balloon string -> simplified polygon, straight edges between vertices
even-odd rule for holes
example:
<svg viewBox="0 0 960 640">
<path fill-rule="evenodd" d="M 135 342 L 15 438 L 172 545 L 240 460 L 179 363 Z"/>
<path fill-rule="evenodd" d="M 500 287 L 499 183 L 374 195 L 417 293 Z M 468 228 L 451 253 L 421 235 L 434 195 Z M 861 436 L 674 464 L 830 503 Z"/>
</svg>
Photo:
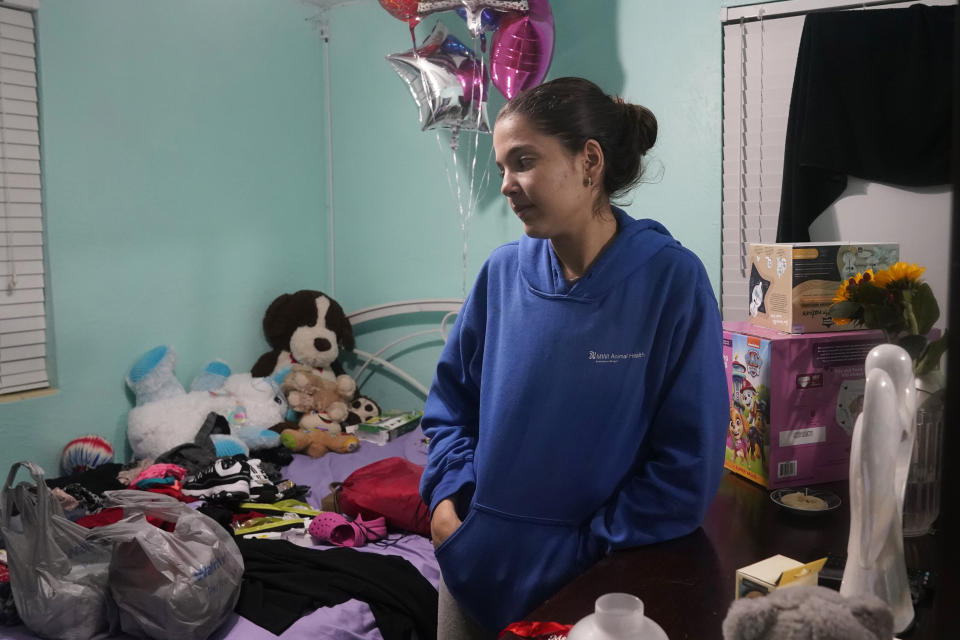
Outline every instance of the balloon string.
<svg viewBox="0 0 960 640">
<path fill-rule="evenodd" d="M 490 167 L 493 155 L 492 145 L 488 151 L 487 161 L 484 165 L 484 168 L 473 205 L 475 209 L 478 206 L 481 195 L 489 184 L 490 176 L 489 165 Z"/>
<path fill-rule="evenodd" d="M 487 160 L 484 164 L 482 174 L 474 192 L 474 180 L 477 175 L 477 165 L 481 124 L 484 118 L 483 108 L 487 95 L 486 86 L 481 79 L 481 104 L 477 112 L 474 130 L 474 150 L 471 167 L 471 212 L 475 211 L 479 204 L 480 197 L 488 185 L 490 174 L 489 169 L 493 151 L 492 144 L 489 150 Z M 485 59 L 479 55 L 481 78 L 486 78 Z M 479 37 L 481 44 L 481 50 L 484 50 L 485 38 L 482 33 Z"/>
<path fill-rule="evenodd" d="M 483 170 L 479 180 L 477 180 L 477 166 L 481 125 L 484 119 L 484 109 L 487 95 L 486 86 L 483 80 L 486 76 L 485 61 L 482 54 L 485 50 L 485 38 L 483 34 L 478 37 L 474 37 L 474 53 L 477 48 L 477 42 L 479 38 L 481 55 L 476 56 L 479 61 L 480 89 L 477 98 L 479 103 L 476 112 L 476 119 L 473 123 L 474 134 L 471 147 L 469 139 L 467 151 L 470 162 L 470 180 L 466 211 L 461 213 L 462 221 L 461 228 L 463 240 L 462 260 L 463 292 L 465 297 L 467 289 L 467 269 L 469 222 L 479 205 L 480 198 L 489 181 L 489 167 L 493 151 L 492 144 L 489 150 L 487 161 L 483 166 Z"/>
<path fill-rule="evenodd" d="M 483 80 L 485 76 L 484 60 L 482 56 L 475 56 L 480 60 L 479 69 L 480 74 L 479 91 L 472 95 L 478 102 L 475 121 L 462 121 L 472 125 L 474 135 L 465 138 L 466 144 L 461 146 L 461 126 L 450 127 L 450 138 L 448 147 L 453 166 L 452 171 L 441 141 L 439 130 L 436 131 L 436 138 L 443 160 L 448 187 L 456 199 L 459 217 L 462 243 L 461 254 L 461 290 L 464 297 L 467 293 L 467 281 L 469 238 L 469 223 L 479 204 L 481 194 L 489 182 L 489 165 L 493 152 L 492 145 L 489 151 L 487 161 L 478 180 L 477 167 L 480 134 L 483 121 L 486 92 Z M 470 179 L 461 178 L 460 158 L 458 154 L 466 154 L 464 171 L 469 165 Z M 481 52 L 485 49 L 485 43 L 481 35 Z M 474 53 L 477 48 L 477 37 L 474 37 Z M 421 76 L 426 94 L 425 79 Z M 474 77 L 474 88 L 477 83 Z"/>
<path fill-rule="evenodd" d="M 478 185 L 476 168 L 479 146 L 480 129 L 483 118 L 483 109 L 486 96 L 484 88 L 483 78 L 485 77 L 484 60 L 483 55 L 476 55 L 478 37 L 473 37 L 474 53 L 479 61 L 479 71 L 480 75 L 479 92 L 471 94 L 478 102 L 476 113 L 476 119 L 473 123 L 474 134 L 471 147 L 469 138 L 467 151 L 470 162 L 470 177 L 466 210 L 462 214 L 461 232 L 463 241 L 462 254 L 462 281 L 463 295 L 466 296 L 467 276 L 468 246 L 469 222 L 479 202 L 479 196 L 481 185 L 484 181 L 482 177 Z M 477 78 L 473 78 L 471 90 L 478 85 Z M 481 36 L 481 53 L 484 49 L 484 40 Z"/>
<path fill-rule="evenodd" d="M 466 272 L 467 248 L 467 214 L 464 203 L 459 172 L 459 164 L 457 160 L 457 147 L 454 141 L 458 134 L 458 129 L 451 129 L 451 142 L 446 146 L 453 161 L 453 171 L 448 160 L 447 153 L 441 140 L 439 130 L 436 131 L 436 138 L 443 162 L 449 190 L 456 198 L 459 217 L 462 242 L 461 265 L 461 286 L 462 294 L 465 298 L 467 289 Z M 451 172 L 453 177 L 451 180 Z"/>
<path fill-rule="evenodd" d="M 452 148 L 453 159 L 455 168 L 456 192 L 461 224 L 461 238 L 462 242 L 461 257 L 461 281 L 462 296 L 466 297 L 467 287 L 467 272 L 468 238 L 469 220 L 471 216 L 472 186 L 472 175 L 468 192 L 465 198 L 460 178 L 460 164 L 457 157 L 457 148 Z M 470 140 L 468 136 L 466 153 L 470 154 Z M 459 126 L 452 131 L 453 135 L 459 135 Z"/>
<path fill-rule="evenodd" d="M 446 178 L 448 183 L 448 188 L 452 194 L 455 192 L 451 180 L 449 163 L 447 157 L 446 152 L 440 138 L 440 129 L 435 130 L 437 143 L 441 153 L 441 157 L 443 160 Z"/>
<path fill-rule="evenodd" d="M 469 222 L 470 215 L 463 215 L 461 225 L 462 244 L 461 267 L 462 282 L 461 283 L 462 296 L 466 298 L 467 288 L 467 270 L 468 248 Z"/>
<path fill-rule="evenodd" d="M 476 56 L 479 61 L 480 81 L 479 85 L 480 89 L 478 93 L 473 90 L 477 87 L 476 77 L 474 77 L 471 86 L 471 99 L 475 98 L 478 102 L 476 113 L 476 120 L 473 124 L 474 132 L 473 147 L 471 156 L 469 195 L 470 209 L 473 209 L 474 197 L 474 191 L 476 172 L 476 162 L 479 138 L 479 131 L 483 113 L 483 99 L 484 97 L 482 80 L 484 76 L 483 56 Z M 477 37 L 474 37 L 474 51 L 475 53 L 477 42 Z"/>
<path fill-rule="evenodd" d="M 486 88 L 483 80 L 486 76 L 486 70 L 484 66 L 484 59 L 482 55 L 478 57 L 480 64 L 480 108 L 477 109 L 476 121 L 474 124 L 474 147 L 472 156 L 471 173 L 471 184 L 470 188 L 471 198 L 471 211 L 475 210 L 479 203 L 480 195 L 485 188 L 489 177 L 489 154 L 488 161 L 484 166 L 483 174 L 475 192 L 474 191 L 474 180 L 476 176 L 476 167 L 479 145 L 480 130 L 483 117 L 483 107 L 486 100 Z M 481 43 L 481 51 L 485 50 L 485 38 L 482 33 L 479 38 Z M 473 38 L 475 47 L 477 38 Z"/>
</svg>

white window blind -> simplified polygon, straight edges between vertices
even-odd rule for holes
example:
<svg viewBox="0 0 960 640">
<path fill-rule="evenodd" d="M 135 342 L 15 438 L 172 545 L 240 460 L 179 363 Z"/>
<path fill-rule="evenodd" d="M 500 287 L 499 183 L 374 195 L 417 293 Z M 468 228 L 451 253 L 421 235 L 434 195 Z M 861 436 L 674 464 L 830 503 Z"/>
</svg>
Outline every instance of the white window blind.
<svg viewBox="0 0 960 640">
<path fill-rule="evenodd" d="M 0 6 L 0 394 L 11 393 L 50 386 L 47 370 L 45 300 L 39 128 L 34 18 L 32 12 Z"/>
<path fill-rule="evenodd" d="M 725 9 L 720 13 L 723 24 L 722 262 L 721 305 L 724 320 L 747 320 L 749 267 L 747 256 L 749 242 L 775 242 L 780 201 L 787 119 L 797 56 L 806 13 L 816 11 L 903 8 L 917 2 L 852 2 L 841 0 L 787 0 Z M 955 0 L 927 0 L 924 4 L 939 5 L 952 4 Z"/>
<path fill-rule="evenodd" d="M 740 20 L 723 26 L 723 70 L 722 259 L 721 305 L 724 320 L 743 320 L 747 318 L 749 265 L 747 256 L 749 242 L 775 242 L 783 170 L 786 130 L 794 71 L 804 19 L 802 15 L 772 19 L 762 18 L 754 21 Z"/>
</svg>

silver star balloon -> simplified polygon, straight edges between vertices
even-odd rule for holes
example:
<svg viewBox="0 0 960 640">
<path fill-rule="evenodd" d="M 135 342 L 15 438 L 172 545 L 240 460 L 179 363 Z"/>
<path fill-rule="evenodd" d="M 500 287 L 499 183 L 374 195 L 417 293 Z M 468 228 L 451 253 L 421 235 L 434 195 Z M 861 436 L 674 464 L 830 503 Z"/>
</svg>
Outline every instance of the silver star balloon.
<svg viewBox="0 0 960 640">
<path fill-rule="evenodd" d="M 422 130 L 438 128 L 489 131 L 486 109 L 487 91 L 487 74 L 481 60 L 455 37 L 449 34 L 446 26 L 439 21 L 420 47 L 405 52 L 387 55 L 387 59 L 407 85 L 419 109 L 419 118 Z"/>
</svg>

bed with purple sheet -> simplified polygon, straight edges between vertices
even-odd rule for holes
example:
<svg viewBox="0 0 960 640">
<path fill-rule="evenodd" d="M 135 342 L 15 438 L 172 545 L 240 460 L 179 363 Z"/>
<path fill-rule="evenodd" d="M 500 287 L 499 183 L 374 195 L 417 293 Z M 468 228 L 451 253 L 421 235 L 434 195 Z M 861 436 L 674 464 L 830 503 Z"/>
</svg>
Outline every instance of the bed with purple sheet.
<svg viewBox="0 0 960 640">
<path fill-rule="evenodd" d="M 210 637 L 217 640 L 254 640 L 279 638 L 302 640 L 379 640 L 383 637 L 369 605 L 356 599 L 330 607 L 321 607 L 303 616 L 278 636 L 235 613 Z M 319 510 L 331 483 L 344 481 L 354 470 L 381 459 L 398 456 L 420 465 L 426 463 L 426 446 L 419 428 L 382 446 L 365 441 L 355 452 L 347 454 L 330 453 L 320 458 L 313 458 L 295 453 L 293 462 L 282 469 L 284 477 L 298 484 L 312 487 L 304 500 Z M 358 552 L 395 555 L 406 559 L 436 588 L 440 576 L 431 541 L 421 535 L 391 531 L 385 539 L 356 548 Z M 34 640 L 38 637 L 22 626 L 14 627 L 0 627 L 0 640 Z M 334 549 L 333 545 L 315 544 L 315 549 Z M 127 638 L 132 637 L 122 634 L 110 637 Z"/>
<path fill-rule="evenodd" d="M 329 493 L 330 483 L 344 481 L 354 470 L 381 459 L 398 456 L 420 465 L 425 465 L 427 449 L 421 430 L 418 428 L 382 446 L 363 441 L 358 451 L 348 454 L 331 453 L 317 459 L 295 453 L 293 463 L 284 468 L 284 476 L 298 484 L 312 487 L 305 500 L 319 510 L 322 498 Z M 278 636 L 235 614 L 212 638 L 219 640 L 248 640 L 274 638 L 305 640 L 329 639 L 334 640 L 380 640 L 382 636 L 369 606 L 357 600 L 350 600 L 340 605 L 320 608 L 302 618 Z M 407 560 L 436 588 L 440 574 L 430 539 L 420 535 L 392 531 L 384 540 L 358 547 L 360 552 L 397 555 Z M 331 545 L 316 544 L 317 549 L 335 548 Z"/>
</svg>

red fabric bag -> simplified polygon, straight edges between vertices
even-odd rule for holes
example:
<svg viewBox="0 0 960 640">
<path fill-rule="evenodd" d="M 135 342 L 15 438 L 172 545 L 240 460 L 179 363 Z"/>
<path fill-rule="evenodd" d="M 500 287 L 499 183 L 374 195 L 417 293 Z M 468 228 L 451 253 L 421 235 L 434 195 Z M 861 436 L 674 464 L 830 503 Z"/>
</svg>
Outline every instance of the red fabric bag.
<svg viewBox="0 0 960 640">
<path fill-rule="evenodd" d="M 419 493 L 419 483 L 424 468 L 400 457 L 390 457 L 357 469 L 346 478 L 336 493 L 340 513 L 353 517 L 361 516 L 366 519 L 384 516 L 388 527 L 430 536 L 430 509 L 422 500 Z"/>
</svg>

